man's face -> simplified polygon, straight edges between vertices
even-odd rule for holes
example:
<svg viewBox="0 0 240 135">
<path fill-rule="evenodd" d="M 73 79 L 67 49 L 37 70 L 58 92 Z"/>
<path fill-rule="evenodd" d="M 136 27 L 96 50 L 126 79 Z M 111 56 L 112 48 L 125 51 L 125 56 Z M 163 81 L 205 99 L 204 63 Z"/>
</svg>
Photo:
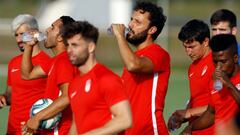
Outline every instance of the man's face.
<svg viewBox="0 0 240 135">
<path fill-rule="evenodd" d="M 206 51 L 207 44 L 206 42 L 208 41 L 203 41 L 203 43 L 202 44 L 197 41 L 192 41 L 194 42 L 184 42 L 183 45 L 185 49 L 185 51 L 189 57 L 190 57 L 192 61 L 195 61 L 200 59 L 205 55 Z"/>
<path fill-rule="evenodd" d="M 134 11 L 128 26 L 129 26 L 130 32 L 128 33 L 126 38 L 128 42 L 136 46 L 145 41 L 147 37 L 148 33 L 149 27 L 150 22 L 148 18 L 149 18 L 149 14 L 148 12 L 142 13 L 141 14 L 142 10 L 136 10 L 138 11 Z"/>
<path fill-rule="evenodd" d="M 223 22 L 220 22 L 214 25 L 212 25 L 212 35 L 214 36 L 220 34 L 234 34 L 232 29 L 230 28 L 229 23 L 230 22 L 221 21 Z"/>
<path fill-rule="evenodd" d="M 45 39 L 45 44 L 44 44 L 46 48 L 52 48 L 56 46 L 57 40 L 58 37 L 60 33 L 60 29 L 62 26 L 63 25 L 61 19 L 59 19 L 55 21 L 51 26 L 52 27 L 48 27 L 46 31 L 47 37 L 46 41 Z"/>
<path fill-rule="evenodd" d="M 25 51 L 24 50 L 24 46 L 25 44 L 22 40 L 22 34 L 25 32 L 27 32 L 31 30 L 29 26 L 30 25 L 24 24 L 23 24 L 19 26 L 17 30 L 16 29 L 14 36 L 15 34 L 15 38 L 18 46 L 21 52 Z"/>
<path fill-rule="evenodd" d="M 70 38 L 67 40 L 68 44 L 67 50 L 69 58 L 72 64 L 78 67 L 84 65 L 88 59 L 90 54 L 89 49 L 89 42 L 83 39 L 81 35 L 79 34 L 76 35 L 71 38 Z"/>
<path fill-rule="evenodd" d="M 237 56 L 233 55 L 231 51 L 232 50 L 224 50 L 226 51 L 214 52 L 212 53 L 213 59 L 213 61 L 216 68 L 218 64 L 219 66 L 220 64 L 220 69 L 224 72 L 230 77 L 231 77 L 234 71 L 235 64 L 237 64 Z"/>
</svg>

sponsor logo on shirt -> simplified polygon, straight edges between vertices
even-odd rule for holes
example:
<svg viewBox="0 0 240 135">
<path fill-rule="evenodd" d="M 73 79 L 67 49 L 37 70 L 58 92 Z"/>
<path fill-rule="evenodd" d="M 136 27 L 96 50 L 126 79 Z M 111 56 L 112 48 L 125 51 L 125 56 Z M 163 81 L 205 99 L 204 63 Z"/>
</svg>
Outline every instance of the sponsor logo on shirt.
<svg viewBox="0 0 240 135">
<path fill-rule="evenodd" d="M 206 72 L 208 68 L 207 64 L 206 67 L 205 65 L 202 71 L 201 76 L 203 76 Z"/>
<path fill-rule="evenodd" d="M 89 92 L 91 87 L 91 79 L 89 79 L 86 81 L 85 88 L 85 92 Z"/>
<path fill-rule="evenodd" d="M 11 69 L 11 71 L 12 73 L 20 70 L 21 69 L 15 68 Z"/>
<path fill-rule="evenodd" d="M 77 91 L 73 91 L 75 92 L 71 93 L 70 98 L 73 98 L 77 93 Z"/>
<path fill-rule="evenodd" d="M 235 86 L 238 90 L 239 92 L 240 90 L 240 83 L 236 84 Z"/>
</svg>

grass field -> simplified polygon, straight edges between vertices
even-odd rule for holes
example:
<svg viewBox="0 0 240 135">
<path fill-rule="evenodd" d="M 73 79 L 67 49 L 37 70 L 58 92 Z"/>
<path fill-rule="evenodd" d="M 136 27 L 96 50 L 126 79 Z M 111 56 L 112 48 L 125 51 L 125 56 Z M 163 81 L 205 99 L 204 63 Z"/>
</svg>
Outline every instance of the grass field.
<svg viewBox="0 0 240 135">
<path fill-rule="evenodd" d="M 166 99 L 165 104 L 164 116 L 166 121 L 167 121 L 172 112 L 177 109 L 184 108 L 186 102 L 189 94 L 188 89 L 188 85 L 186 73 L 186 69 L 180 68 L 172 68 L 170 80 L 169 84 L 169 88 L 168 90 Z M 0 134 L 4 133 L 6 132 L 7 122 L 9 107 L 5 107 L 5 108 L 0 110 Z M 6 83 L 6 77 L 2 76 L 0 78 L 0 90 L 1 94 L 5 89 Z M 170 133 L 173 135 L 178 135 L 181 129 L 180 129 L 173 133 Z M 117 72 L 120 70 L 115 70 L 113 71 Z"/>
</svg>

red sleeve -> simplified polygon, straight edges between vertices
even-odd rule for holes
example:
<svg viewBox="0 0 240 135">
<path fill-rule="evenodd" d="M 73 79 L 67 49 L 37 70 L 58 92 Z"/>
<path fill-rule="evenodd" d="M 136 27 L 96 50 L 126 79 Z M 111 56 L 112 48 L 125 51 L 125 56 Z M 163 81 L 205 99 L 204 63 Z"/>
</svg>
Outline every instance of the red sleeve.
<svg viewBox="0 0 240 135">
<path fill-rule="evenodd" d="M 128 99 L 126 95 L 124 86 L 122 81 L 119 77 L 115 76 L 106 76 L 101 80 L 100 84 L 101 82 L 101 89 L 104 95 L 104 97 L 108 105 L 111 106 L 121 101 L 126 100 Z"/>
<path fill-rule="evenodd" d="M 60 60 L 54 64 L 57 64 L 54 66 L 58 67 L 57 70 L 58 75 L 57 76 L 57 84 L 59 85 L 63 83 L 70 83 L 74 76 L 74 67 L 70 62 L 68 59 L 62 59 Z"/>
<path fill-rule="evenodd" d="M 153 64 L 154 68 L 153 66 L 153 71 L 156 72 L 168 70 L 170 67 L 170 57 L 168 53 L 161 48 L 159 47 L 155 47 L 148 52 L 149 53 L 144 54 L 144 56 L 145 56 L 151 60 Z"/>
<path fill-rule="evenodd" d="M 50 58 L 49 61 L 45 61 L 40 63 L 40 67 L 42 68 L 46 75 L 47 74 L 48 74 L 52 66 L 53 62 L 53 59 L 55 58 Z"/>
</svg>

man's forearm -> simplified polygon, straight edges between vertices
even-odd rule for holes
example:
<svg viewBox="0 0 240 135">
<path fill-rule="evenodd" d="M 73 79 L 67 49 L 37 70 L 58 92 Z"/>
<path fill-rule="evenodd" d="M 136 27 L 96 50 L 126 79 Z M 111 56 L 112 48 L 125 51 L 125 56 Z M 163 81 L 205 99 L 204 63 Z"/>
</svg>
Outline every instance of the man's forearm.
<svg viewBox="0 0 240 135">
<path fill-rule="evenodd" d="M 229 88 L 233 97 L 237 103 L 240 108 L 240 94 L 237 88 L 231 83 L 232 84 L 229 84 L 228 88 Z"/>
<path fill-rule="evenodd" d="M 201 130 L 209 127 L 213 125 L 215 120 L 214 114 L 214 110 L 212 110 L 213 108 L 209 106 L 208 105 L 208 110 L 204 112 L 201 116 L 192 123 L 190 125 L 192 130 Z"/>
<path fill-rule="evenodd" d="M 54 101 L 51 105 L 44 109 L 45 110 L 40 111 L 40 113 L 36 114 L 36 117 L 39 117 L 36 119 L 43 120 L 51 118 L 64 110 L 69 104 L 69 102 L 68 97 L 62 96 L 61 95 L 58 99 L 54 100 Z"/>
<path fill-rule="evenodd" d="M 30 79 L 30 74 L 33 68 L 32 59 L 31 59 L 33 48 L 33 46 L 27 46 L 26 44 L 25 49 L 23 55 L 21 67 L 22 78 L 24 79 L 28 79 L 26 80 Z"/>
</svg>

